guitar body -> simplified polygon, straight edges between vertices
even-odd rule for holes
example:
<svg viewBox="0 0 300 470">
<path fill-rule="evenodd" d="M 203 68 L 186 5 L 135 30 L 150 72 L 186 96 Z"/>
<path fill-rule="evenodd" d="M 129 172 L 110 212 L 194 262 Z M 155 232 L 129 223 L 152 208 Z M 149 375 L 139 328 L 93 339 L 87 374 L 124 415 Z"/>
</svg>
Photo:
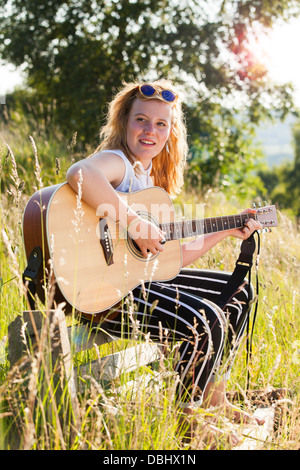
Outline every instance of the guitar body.
<svg viewBox="0 0 300 470">
<path fill-rule="evenodd" d="M 144 258 L 134 243 L 121 228 L 118 224 L 100 214 L 83 201 L 78 201 L 77 195 L 66 182 L 39 190 L 31 197 L 26 206 L 23 218 L 23 233 L 26 255 L 28 259 L 32 249 L 38 246 L 42 249 L 47 282 L 55 286 L 55 293 L 53 299 L 56 303 L 67 302 L 67 310 L 75 309 L 80 312 L 92 315 L 107 311 L 122 300 L 134 288 L 144 282 L 173 279 L 181 269 L 181 249 L 179 240 L 171 240 L 167 242 L 162 253 Z M 174 213 L 172 203 L 166 192 L 160 188 L 154 187 L 131 193 L 118 193 L 121 197 L 126 199 L 126 203 L 143 217 L 157 224 L 174 221 Z M 37 281 L 37 294 L 41 300 L 45 302 L 44 287 L 44 269 L 40 269 Z"/>
</svg>

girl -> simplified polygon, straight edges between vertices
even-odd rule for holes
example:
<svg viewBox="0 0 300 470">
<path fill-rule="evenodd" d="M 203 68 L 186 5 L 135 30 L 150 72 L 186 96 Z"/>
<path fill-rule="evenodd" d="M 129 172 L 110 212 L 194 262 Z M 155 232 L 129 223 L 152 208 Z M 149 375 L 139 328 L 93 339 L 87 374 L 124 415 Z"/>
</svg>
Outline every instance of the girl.
<svg viewBox="0 0 300 470">
<path fill-rule="evenodd" d="M 142 218 L 120 198 L 116 191 L 127 192 L 143 189 L 153 185 L 162 187 L 171 197 L 178 193 L 183 183 L 183 171 L 188 149 L 179 92 L 168 81 L 157 81 L 152 83 L 142 84 L 134 83 L 126 84 L 110 103 L 106 125 L 100 130 L 101 144 L 90 157 L 74 164 L 67 172 L 67 181 L 76 192 L 81 172 L 82 199 L 95 209 L 102 203 L 108 208 L 108 216 L 113 218 L 133 236 L 143 256 L 155 255 L 164 250 L 164 232 L 152 222 Z M 215 384 L 215 376 L 236 349 L 245 328 L 251 300 L 246 285 L 242 286 L 223 311 L 215 303 L 221 287 L 228 280 L 228 274 L 190 269 L 183 269 L 173 281 L 145 283 L 142 287 L 135 288 L 132 293 L 136 308 L 134 314 L 145 333 L 150 333 L 150 339 L 160 341 L 160 331 L 167 331 L 170 337 L 181 343 L 175 370 L 179 373 L 178 400 L 187 413 L 193 413 L 195 406 L 223 406 L 225 414 L 231 413 L 236 420 L 248 418 L 246 414 L 235 408 L 225 398 L 225 380 Z M 262 228 L 256 220 L 248 219 L 242 228 L 203 235 L 182 245 L 182 267 L 186 268 L 227 236 L 246 239 L 256 230 Z M 127 311 L 120 311 L 105 320 L 105 329 L 115 335 L 132 335 L 132 322 L 126 318 Z"/>
</svg>

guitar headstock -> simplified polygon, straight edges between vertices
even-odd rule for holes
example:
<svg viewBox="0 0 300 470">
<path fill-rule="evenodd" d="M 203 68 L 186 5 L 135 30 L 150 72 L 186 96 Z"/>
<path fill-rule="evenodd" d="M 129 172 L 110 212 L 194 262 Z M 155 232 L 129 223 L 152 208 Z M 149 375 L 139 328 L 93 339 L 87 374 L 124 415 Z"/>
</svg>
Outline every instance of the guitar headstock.
<svg viewBox="0 0 300 470">
<path fill-rule="evenodd" d="M 263 228 L 274 227 L 278 226 L 278 222 L 276 208 L 274 205 L 269 205 L 271 206 L 266 206 L 257 208 L 255 216 L 256 220 L 259 221 Z"/>
</svg>

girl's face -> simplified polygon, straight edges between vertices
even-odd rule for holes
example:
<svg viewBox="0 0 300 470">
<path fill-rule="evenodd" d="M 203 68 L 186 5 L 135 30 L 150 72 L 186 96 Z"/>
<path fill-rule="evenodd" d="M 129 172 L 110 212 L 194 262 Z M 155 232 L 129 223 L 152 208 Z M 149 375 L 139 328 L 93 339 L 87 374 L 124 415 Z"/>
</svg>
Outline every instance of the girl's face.
<svg viewBox="0 0 300 470">
<path fill-rule="evenodd" d="M 156 99 L 142 100 L 137 98 L 133 103 L 128 119 L 127 130 L 127 144 L 133 156 L 140 161 L 145 169 L 148 167 L 152 159 L 161 152 L 167 141 L 171 131 L 172 111 L 170 104 Z"/>
</svg>

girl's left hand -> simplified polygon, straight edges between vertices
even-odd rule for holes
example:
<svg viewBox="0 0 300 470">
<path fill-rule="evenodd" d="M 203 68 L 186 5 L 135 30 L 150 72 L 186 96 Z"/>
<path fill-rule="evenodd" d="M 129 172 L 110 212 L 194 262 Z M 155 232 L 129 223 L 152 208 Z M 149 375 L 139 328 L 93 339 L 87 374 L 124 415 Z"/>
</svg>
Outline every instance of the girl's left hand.
<svg viewBox="0 0 300 470">
<path fill-rule="evenodd" d="M 250 218 L 249 219 L 245 221 L 243 228 L 233 229 L 228 231 L 228 235 L 230 235 L 236 238 L 242 239 L 244 240 L 248 238 L 257 230 L 263 229 L 260 223 L 257 220 Z M 254 213 L 257 211 L 254 209 L 248 209 L 244 211 L 243 210 L 242 214 L 249 213 Z"/>
</svg>

